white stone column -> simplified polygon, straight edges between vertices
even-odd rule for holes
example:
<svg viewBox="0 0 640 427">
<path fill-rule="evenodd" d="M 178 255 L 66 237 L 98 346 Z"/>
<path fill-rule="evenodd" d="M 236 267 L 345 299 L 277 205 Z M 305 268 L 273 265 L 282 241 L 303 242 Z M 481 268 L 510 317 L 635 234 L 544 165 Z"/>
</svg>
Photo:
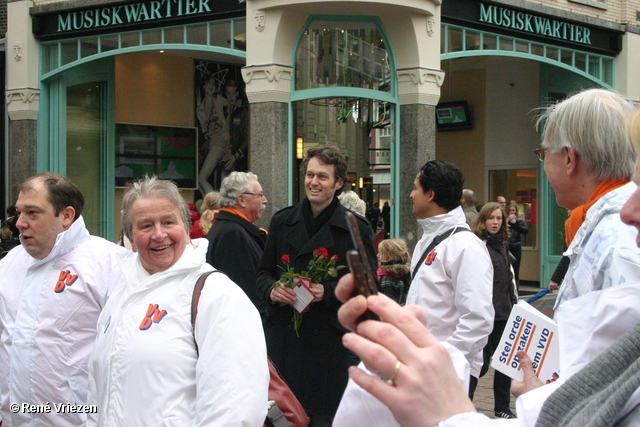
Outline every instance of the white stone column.
<svg viewBox="0 0 640 427">
<path fill-rule="evenodd" d="M 8 116 L 8 140 L 6 146 L 8 161 L 8 178 L 10 202 L 14 202 L 17 197 L 17 186 L 27 178 L 36 173 L 37 120 L 39 107 L 38 44 L 32 32 L 32 22 L 29 10 L 33 5 L 33 1 L 23 0 L 7 2 L 7 11 L 8 25 L 6 37 L 7 54 L 6 59 L 7 86 L 6 95 L 6 109 Z"/>
</svg>

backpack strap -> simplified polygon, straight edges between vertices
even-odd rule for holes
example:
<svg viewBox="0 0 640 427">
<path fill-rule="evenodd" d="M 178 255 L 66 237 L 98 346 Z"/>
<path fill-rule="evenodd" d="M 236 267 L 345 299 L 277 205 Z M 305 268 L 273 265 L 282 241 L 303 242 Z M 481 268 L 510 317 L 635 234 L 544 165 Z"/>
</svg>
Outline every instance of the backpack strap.
<svg viewBox="0 0 640 427">
<path fill-rule="evenodd" d="M 429 245 L 425 250 L 421 256 L 419 261 L 414 268 L 411 278 L 413 280 L 418 271 L 420 267 L 423 263 L 430 252 L 445 239 L 459 232 L 466 231 L 472 232 L 471 230 L 465 227 L 454 227 L 456 228 L 450 229 L 439 235 L 435 237 Z"/>
<path fill-rule="evenodd" d="M 199 278 L 194 288 L 193 293 L 191 307 L 191 315 L 192 333 L 194 337 L 196 351 L 199 355 L 198 347 L 197 343 L 195 339 L 195 326 L 198 309 L 198 305 L 202 290 L 207 279 L 210 274 L 214 273 L 218 273 L 225 274 L 218 270 L 212 270 L 202 274 Z"/>
</svg>

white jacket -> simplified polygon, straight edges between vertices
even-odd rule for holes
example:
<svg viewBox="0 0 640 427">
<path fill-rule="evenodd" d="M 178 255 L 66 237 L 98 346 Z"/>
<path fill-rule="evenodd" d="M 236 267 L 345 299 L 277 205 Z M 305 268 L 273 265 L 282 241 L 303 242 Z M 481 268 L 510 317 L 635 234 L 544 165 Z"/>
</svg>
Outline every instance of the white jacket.
<svg viewBox="0 0 640 427">
<path fill-rule="evenodd" d="M 445 341 L 462 352 L 469 362 L 472 376 L 478 377 L 483 363 L 482 351 L 493 328 L 494 310 L 492 302 L 493 282 L 493 267 L 485 244 L 472 232 L 463 231 L 452 235 L 438 244 L 419 269 L 411 284 L 407 298 L 407 304 L 418 304 L 425 308 L 429 317 L 428 328 L 441 341 Z M 413 251 L 411 271 L 413 272 L 424 251 L 436 236 L 457 226 L 467 228 L 462 208 L 458 207 L 445 214 L 417 220 L 425 232 Z"/>
<path fill-rule="evenodd" d="M 160 426 L 262 426 L 266 416 L 269 377 L 265 341 L 259 313 L 243 291 L 224 274 L 216 273 L 209 276 L 200 298 L 195 332 L 199 351 L 197 355 L 190 319 L 193 288 L 201 274 L 213 269 L 205 260 L 208 243 L 207 239 L 194 239 L 181 258 L 168 269 L 138 280 L 142 268 L 137 254 L 132 253 L 118 257 L 126 280 L 115 288 L 99 319 L 96 347 L 90 363 L 90 403 L 97 405 L 98 413 L 90 415 L 87 425 L 135 427 Z"/>
<path fill-rule="evenodd" d="M 511 420 L 493 420 L 479 413 L 470 413 L 460 414 L 438 424 L 439 427 L 498 427 L 503 426 L 534 427 L 541 409 L 546 399 L 567 380 L 616 341 L 621 336 L 640 322 L 640 283 L 632 283 L 589 293 L 584 296 L 566 302 L 558 319 L 560 351 L 560 379 L 554 383 L 538 388 L 519 397 L 516 404 L 518 418 Z M 640 425 L 640 388 L 630 398 L 616 418 L 611 420 L 611 424 L 620 427 L 636 427 Z"/>
<path fill-rule="evenodd" d="M 95 340 L 95 327 L 100 311 L 106 302 L 110 287 L 118 278 L 119 273 L 113 252 L 126 250 L 98 237 L 90 236 L 80 216 L 68 230 L 59 234 L 51 252 L 42 260 L 33 259 L 21 246 L 13 249 L 0 263 L 0 390 L 2 427 L 21 426 L 77 426 L 86 420 L 85 413 L 56 413 L 55 404 L 85 405 L 87 396 L 88 362 Z M 43 405 L 42 410 L 49 408 L 50 412 L 30 414 L 22 409 L 13 414 L 10 404 L 24 404 Z"/>
<path fill-rule="evenodd" d="M 631 182 L 602 196 L 587 212 L 585 220 L 564 255 L 570 257 L 570 265 L 560 289 L 555 306 L 555 318 L 562 309 L 562 305 L 567 301 L 590 292 L 636 281 L 640 276 L 640 254 L 636 242 L 637 233 L 634 227 L 623 224 L 619 214 L 622 207 L 636 189 L 637 185 Z"/>
</svg>

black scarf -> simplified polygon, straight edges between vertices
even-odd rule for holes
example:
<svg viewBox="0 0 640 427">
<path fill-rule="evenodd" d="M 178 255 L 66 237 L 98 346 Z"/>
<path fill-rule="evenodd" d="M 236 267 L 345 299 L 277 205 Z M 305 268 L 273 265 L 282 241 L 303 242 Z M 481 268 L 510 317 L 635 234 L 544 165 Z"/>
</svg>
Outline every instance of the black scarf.
<svg viewBox="0 0 640 427">
<path fill-rule="evenodd" d="M 306 197 L 302 202 L 302 211 L 306 229 L 310 238 L 314 236 L 326 223 L 330 219 L 339 203 L 339 199 L 336 196 L 332 201 L 318 216 L 314 218 L 310 202 Z"/>
</svg>

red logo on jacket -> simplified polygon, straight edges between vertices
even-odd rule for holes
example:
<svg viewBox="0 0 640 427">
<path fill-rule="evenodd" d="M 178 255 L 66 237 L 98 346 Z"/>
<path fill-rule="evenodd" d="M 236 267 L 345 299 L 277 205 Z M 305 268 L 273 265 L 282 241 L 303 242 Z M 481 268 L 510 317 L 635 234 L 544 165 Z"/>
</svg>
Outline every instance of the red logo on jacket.
<svg viewBox="0 0 640 427">
<path fill-rule="evenodd" d="M 74 284 L 78 277 L 78 274 L 71 274 L 70 270 L 65 270 L 59 272 L 59 278 L 55 286 L 54 291 L 59 294 L 65 290 L 66 286 L 70 286 Z"/>
<path fill-rule="evenodd" d="M 149 329 L 153 323 L 158 323 L 166 316 L 167 312 L 166 310 L 159 310 L 158 304 L 149 304 L 146 314 L 141 323 L 139 329 L 144 331 Z"/>
<path fill-rule="evenodd" d="M 434 261 L 437 254 L 436 250 L 434 248 L 428 255 L 425 260 L 425 265 L 429 265 L 430 266 L 433 262 Z"/>
</svg>

